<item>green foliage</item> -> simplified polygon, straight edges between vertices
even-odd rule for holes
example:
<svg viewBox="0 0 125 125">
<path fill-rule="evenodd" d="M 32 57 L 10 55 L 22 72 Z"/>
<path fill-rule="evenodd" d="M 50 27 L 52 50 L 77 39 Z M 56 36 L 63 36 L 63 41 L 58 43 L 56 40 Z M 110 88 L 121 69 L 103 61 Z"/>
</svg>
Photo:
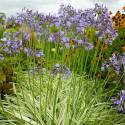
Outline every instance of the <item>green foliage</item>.
<svg viewBox="0 0 125 125">
<path fill-rule="evenodd" d="M 120 54 L 124 53 L 123 52 L 122 46 L 125 46 L 125 29 L 121 29 L 118 31 L 118 35 L 117 38 L 113 41 L 112 45 L 108 47 L 108 52 L 107 50 L 106 54 L 109 58 L 113 52 L 115 52 Z"/>
<path fill-rule="evenodd" d="M 0 40 L 3 36 L 3 34 L 5 30 L 4 29 L 1 23 L 0 25 Z"/>
<path fill-rule="evenodd" d="M 94 27 L 87 27 L 84 32 L 85 36 L 89 39 L 87 40 L 92 43 L 96 41 L 97 35 L 96 37 L 96 32 L 94 31 L 96 31 Z"/>
<path fill-rule="evenodd" d="M 108 102 L 103 101 L 105 97 L 110 96 L 106 94 L 108 93 L 103 93 L 103 87 L 105 83 L 99 83 L 93 80 L 90 80 L 86 79 L 86 75 L 81 76 L 73 74 L 72 75 L 71 77 L 65 80 L 58 76 L 54 77 L 56 78 L 52 78 L 47 72 L 46 75 L 42 76 L 38 74 L 34 74 L 28 75 L 27 73 L 21 72 L 16 75 L 18 76 L 18 86 L 20 86 L 20 89 L 18 89 L 14 88 L 15 94 L 15 96 L 7 96 L 7 102 L 3 102 L 6 104 L 6 103 L 9 105 L 3 105 L 3 111 L 1 108 L 1 112 L 4 111 L 5 115 L 5 120 L 6 118 L 9 123 L 12 123 L 18 125 L 22 124 L 39 125 L 60 125 L 58 124 L 69 125 L 102 125 L 106 124 L 107 125 L 117 125 L 118 123 L 122 123 L 121 124 L 125 122 L 122 115 L 121 116 L 116 113 L 109 105 Z M 118 118 L 121 117 L 121 119 Z"/>
<path fill-rule="evenodd" d="M 6 17 L 5 13 L 0 12 L 0 19 L 2 19 Z"/>
</svg>

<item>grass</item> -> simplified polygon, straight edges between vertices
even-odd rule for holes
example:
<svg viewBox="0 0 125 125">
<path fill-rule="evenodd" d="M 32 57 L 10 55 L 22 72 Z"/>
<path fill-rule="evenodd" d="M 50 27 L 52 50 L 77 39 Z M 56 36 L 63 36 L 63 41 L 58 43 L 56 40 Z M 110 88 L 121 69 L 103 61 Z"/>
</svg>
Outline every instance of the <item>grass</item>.
<svg viewBox="0 0 125 125">
<path fill-rule="evenodd" d="M 108 101 L 104 101 L 105 99 L 104 98 L 108 96 L 107 94 L 103 92 L 104 90 L 104 83 L 99 83 L 93 80 L 89 80 L 87 79 L 85 74 L 79 76 L 79 75 L 72 74 L 69 78 L 64 80 L 61 76 L 58 75 L 54 78 L 48 73 L 42 76 L 38 74 L 28 74 L 28 72 L 18 72 L 18 88 L 17 90 L 15 86 L 14 88 L 14 94 L 10 96 L 6 96 L 6 101 L 5 99 L 1 105 L 1 115 L 3 115 L 5 120 L 1 121 L 4 125 L 8 124 L 13 125 L 69 125 L 105 125 L 103 124 L 110 125 L 122 125 L 125 121 L 123 115 L 117 114 Z"/>
</svg>

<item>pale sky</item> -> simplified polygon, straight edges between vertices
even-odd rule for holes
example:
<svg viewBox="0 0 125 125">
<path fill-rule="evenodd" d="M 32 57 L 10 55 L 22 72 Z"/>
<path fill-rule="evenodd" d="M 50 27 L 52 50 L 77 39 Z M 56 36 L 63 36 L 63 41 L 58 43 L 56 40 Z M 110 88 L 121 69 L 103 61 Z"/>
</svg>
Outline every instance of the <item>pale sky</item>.
<svg viewBox="0 0 125 125">
<path fill-rule="evenodd" d="M 16 13 L 21 11 L 21 9 L 25 7 L 31 9 L 38 10 L 39 12 L 48 13 L 49 13 L 49 12 L 53 14 L 53 13 L 57 13 L 59 8 L 59 5 L 63 3 L 64 4 L 69 4 L 69 3 L 75 7 L 77 8 L 84 9 L 88 8 L 93 7 L 95 3 L 100 3 L 106 5 L 110 10 L 114 12 L 118 10 L 124 6 L 125 6 L 125 0 L 0 0 L 0 12 L 3 12 L 7 14 L 8 15 L 12 15 Z"/>
</svg>

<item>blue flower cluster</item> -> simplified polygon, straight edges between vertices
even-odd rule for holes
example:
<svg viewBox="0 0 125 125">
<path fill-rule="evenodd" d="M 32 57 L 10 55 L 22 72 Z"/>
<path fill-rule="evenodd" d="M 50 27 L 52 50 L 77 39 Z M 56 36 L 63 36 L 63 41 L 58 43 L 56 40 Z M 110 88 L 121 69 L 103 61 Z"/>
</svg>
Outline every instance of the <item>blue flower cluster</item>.
<svg viewBox="0 0 125 125">
<path fill-rule="evenodd" d="M 27 41 L 36 41 L 41 42 L 43 38 L 47 41 L 54 42 L 65 45 L 67 48 L 80 46 L 84 46 L 89 50 L 93 49 L 94 46 L 91 40 L 86 36 L 85 31 L 87 27 L 92 27 L 94 30 L 99 39 L 103 41 L 107 44 L 112 44 L 112 42 L 115 38 L 117 35 L 116 31 L 113 29 L 112 25 L 112 21 L 109 14 L 108 9 L 102 5 L 95 4 L 95 7 L 86 10 L 82 10 L 78 9 L 78 10 L 74 9 L 71 5 L 65 6 L 66 5 L 61 5 L 59 10 L 58 15 L 45 15 L 41 13 L 38 13 L 38 11 L 34 12 L 31 10 L 26 9 L 26 8 L 22 9 L 22 13 L 18 13 L 17 16 L 13 17 L 8 17 L 6 20 L 5 27 L 6 25 L 6 30 L 4 33 L 4 35 L 0 43 L 1 49 L 2 47 L 1 51 L 3 51 L 7 54 L 17 54 L 21 52 L 19 51 L 25 51 L 23 52 L 28 54 L 26 55 L 31 55 L 31 48 L 28 48 L 27 43 L 28 45 Z M 68 42 L 72 39 L 75 43 L 71 46 L 70 42 Z M 7 30 L 11 27 L 15 29 L 16 30 L 12 31 Z M 4 52 L 0 52 L 1 54 Z"/>
<path fill-rule="evenodd" d="M 112 26 L 112 21 L 109 14 L 108 9 L 102 5 L 95 4 L 95 7 L 90 9 L 84 10 L 84 11 L 79 9 L 79 10 L 74 9 L 73 7 L 69 5 L 67 6 L 61 5 L 59 12 L 58 26 L 61 26 L 63 31 L 64 28 L 67 32 L 74 32 L 71 35 L 78 44 L 79 44 L 79 39 L 81 44 L 82 42 L 82 45 L 86 45 L 83 43 L 87 43 L 91 44 L 89 40 L 85 35 L 84 33 L 87 27 L 93 27 L 95 29 L 96 35 L 97 35 L 99 39 L 103 40 L 106 44 L 110 44 L 111 45 L 113 40 L 114 40 L 117 35 L 117 34 L 113 27 Z M 67 43 L 66 39 L 68 39 L 65 34 L 62 39 L 63 43 L 67 45 Z"/>
<path fill-rule="evenodd" d="M 108 70 L 112 70 L 110 69 L 114 70 L 117 75 L 120 75 L 120 72 L 125 71 L 125 56 L 123 55 L 121 55 L 117 53 L 113 53 L 112 56 L 113 57 L 108 58 L 110 59 L 105 60 L 104 64 L 103 62 L 101 67 L 102 71 Z"/>
<path fill-rule="evenodd" d="M 122 90 L 122 92 L 121 90 L 119 94 L 118 92 L 118 98 L 112 97 L 111 102 L 112 100 L 112 102 L 117 108 L 118 112 L 125 112 L 125 90 Z"/>
<path fill-rule="evenodd" d="M 71 74 L 71 72 L 69 68 L 61 64 L 57 63 L 56 65 L 55 63 L 54 69 L 53 67 L 52 74 L 53 76 L 59 74 L 59 75 L 63 75 L 64 80 L 65 79 L 68 78 Z"/>
</svg>

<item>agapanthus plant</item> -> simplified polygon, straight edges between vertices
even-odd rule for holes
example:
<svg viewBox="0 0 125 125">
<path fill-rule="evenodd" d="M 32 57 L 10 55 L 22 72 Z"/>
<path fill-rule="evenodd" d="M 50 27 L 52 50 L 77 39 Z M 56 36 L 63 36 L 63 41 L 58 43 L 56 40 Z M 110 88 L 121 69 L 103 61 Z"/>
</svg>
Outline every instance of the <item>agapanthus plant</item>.
<svg viewBox="0 0 125 125">
<path fill-rule="evenodd" d="M 1 57 L 0 55 L 1 60 L 5 59 L 8 63 L 12 62 L 15 66 L 19 64 L 31 66 L 27 63 L 29 59 L 31 65 L 40 67 L 45 68 L 41 63 L 44 59 L 49 62 L 50 62 L 48 70 L 58 61 L 53 60 L 53 57 L 58 59 L 59 62 L 63 62 L 66 67 L 68 67 L 75 72 L 79 73 L 86 72 L 91 75 L 92 74 L 96 74 L 96 69 L 101 70 L 100 66 L 102 62 L 101 54 L 103 55 L 105 50 L 104 50 L 103 46 L 110 46 L 117 35 L 116 31 L 112 28 L 112 21 L 109 14 L 108 9 L 102 5 L 95 4 L 96 7 L 85 10 L 75 9 L 70 5 L 66 6 L 62 4 L 59 10 L 58 15 L 45 15 L 37 11 L 29 10 L 24 8 L 21 13 L 18 13 L 15 17 L 13 16 L 6 19 L 4 26 L 5 30 L 2 37 L 0 41 L 0 51 Z M 54 53 L 51 51 L 54 47 L 60 54 Z M 68 74 L 71 71 L 67 69 L 68 70 L 62 72 Z M 65 69 L 67 68 L 62 67 Z"/>
<path fill-rule="evenodd" d="M 116 107 L 119 113 L 120 112 L 125 113 L 125 90 L 121 90 L 118 94 L 118 95 L 117 99 L 116 97 L 112 97 L 111 102 L 112 100 L 112 102 Z"/>
</svg>

